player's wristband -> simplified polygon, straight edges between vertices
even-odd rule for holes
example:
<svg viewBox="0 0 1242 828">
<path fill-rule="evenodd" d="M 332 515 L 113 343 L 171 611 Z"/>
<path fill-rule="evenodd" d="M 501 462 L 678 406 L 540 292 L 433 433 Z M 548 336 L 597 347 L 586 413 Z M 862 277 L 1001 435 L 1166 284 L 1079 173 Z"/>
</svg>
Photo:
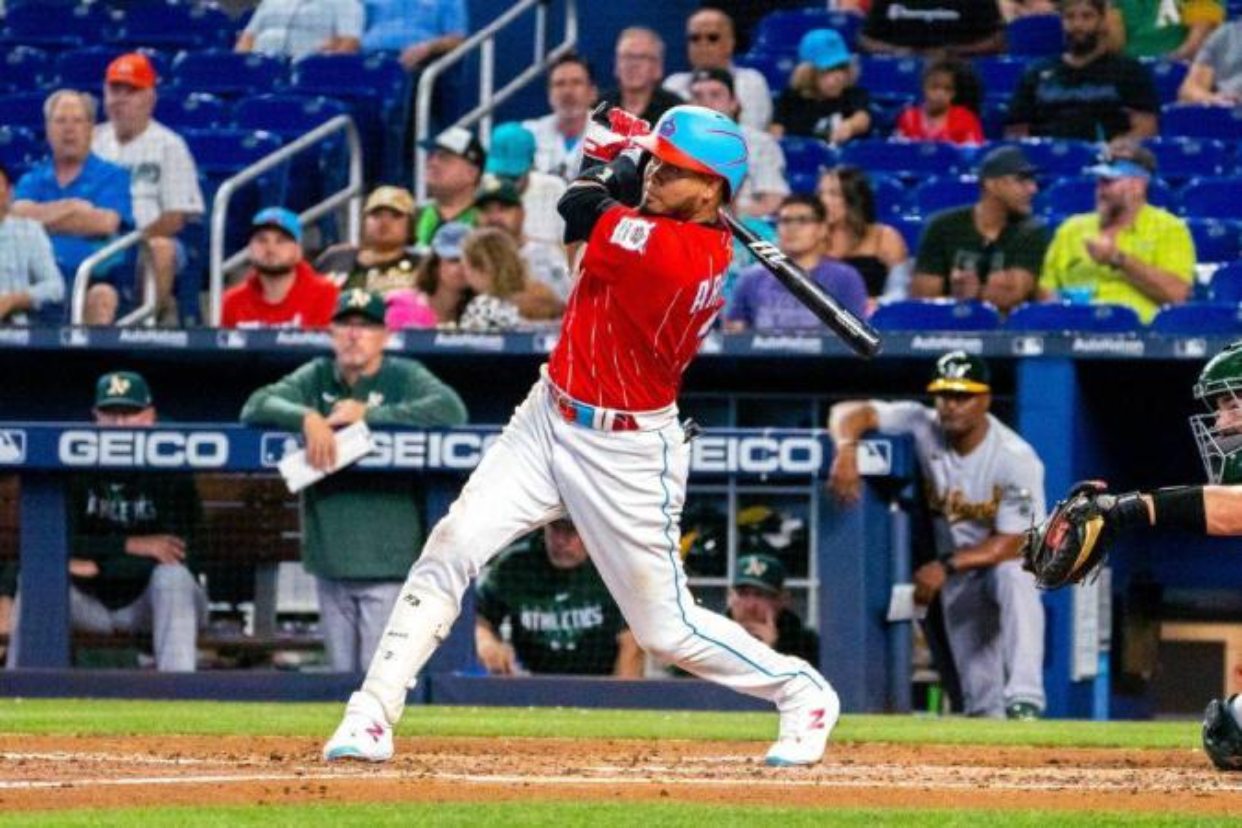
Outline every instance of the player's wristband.
<svg viewBox="0 0 1242 828">
<path fill-rule="evenodd" d="M 958 568 L 954 563 L 951 556 L 946 556 L 938 559 L 945 571 L 946 575 L 951 576 L 958 572 Z"/>
<path fill-rule="evenodd" d="M 607 164 L 586 169 L 577 176 L 576 181 L 587 181 L 602 185 L 613 198 L 628 206 L 636 206 L 641 199 L 642 187 L 642 179 L 639 164 L 633 154 L 625 152 Z"/>
<path fill-rule="evenodd" d="M 1115 496 L 1114 504 L 1106 510 L 1106 520 L 1111 527 L 1118 529 L 1127 529 L 1137 527 L 1148 527 L 1152 525 L 1150 515 L 1146 504 L 1140 492 L 1134 491 Z"/>
<path fill-rule="evenodd" d="M 1152 493 L 1154 512 L 1154 525 L 1180 529 L 1199 534 L 1205 534 L 1207 529 L 1204 491 L 1202 486 L 1163 487 Z"/>
</svg>

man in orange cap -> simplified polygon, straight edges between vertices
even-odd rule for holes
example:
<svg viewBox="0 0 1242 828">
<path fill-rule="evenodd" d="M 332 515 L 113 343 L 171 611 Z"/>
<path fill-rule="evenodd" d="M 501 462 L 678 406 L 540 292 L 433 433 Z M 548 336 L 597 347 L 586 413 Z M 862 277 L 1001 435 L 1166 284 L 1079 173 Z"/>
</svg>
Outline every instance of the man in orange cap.
<svg viewBox="0 0 1242 828">
<path fill-rule="evenodd" d="M 178 313 L 172 294 L 176 274 L 185 267 L 185 249 L 176 237 L 188 219 L 201 216 L 205 208 L 198 182 L 196 166 L 184 140 L 152 117 L 156 99 L 157 74 L 146 56 L 138 52 L 121 55 L 107 67 L 104 88 L 104 107 L 108 120 L 95 128 L 91 149 L 101 157 L 128 169 L 131 175 L 131 192 L 135 222 L 146 237 L 150 265 L 156 277 L 160 321 L 176 323 Z M 98 282 L 88 292 L 88 311 L 97 322 L 108 323 L 115 317 L 120 298 L 112 285 Z M 190 314 L 196 309 L 184 308 Z"/>
</svg>

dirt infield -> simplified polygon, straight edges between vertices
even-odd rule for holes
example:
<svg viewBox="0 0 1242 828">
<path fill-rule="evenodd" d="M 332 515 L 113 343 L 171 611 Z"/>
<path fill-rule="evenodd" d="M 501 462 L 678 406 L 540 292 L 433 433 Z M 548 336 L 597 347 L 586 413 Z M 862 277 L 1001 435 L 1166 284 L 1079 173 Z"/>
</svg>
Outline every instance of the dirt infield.
<svg viewBox="0 0 1242 828">
<path fill-rule="evenodd" d="M 824 764 L 810 769 L 772 770 L 760 764 L 764 743 L 538 739 L 398 739 L 398 758 L 384 766 L 321 763 L 318 741 L 270 737 L 84 737 L 0 735 L 0 810 L 224 804 L 292 804 L 314 802 L 471 802 L 505 800 L 627 801 L 648 799 L 752 805 L 1161 811 L 1186 814 L 1236 814 L 1242 811 L 1242 776 L 1214 772 L 1200 751 L 999 748 L 865 744 L 833 745 Z"/>
</svg>

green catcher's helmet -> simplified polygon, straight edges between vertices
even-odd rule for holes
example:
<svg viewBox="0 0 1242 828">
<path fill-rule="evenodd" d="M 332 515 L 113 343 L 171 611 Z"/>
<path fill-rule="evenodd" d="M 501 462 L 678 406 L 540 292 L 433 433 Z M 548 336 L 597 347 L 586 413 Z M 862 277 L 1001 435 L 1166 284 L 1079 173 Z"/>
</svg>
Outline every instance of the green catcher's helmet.
<svg viewBox="0 0 1242 828">
<path fill-rule="evenodd" d="M 1214 484 L 1242 483 L 1242 382 L 1242 340 L 1229 345 L 1205 365 L 1194 388 L 1194 396 L 1206 406 L 1208 413 L 1190 416 L 1190 423 L 1209 481 Z M 1240 411 L 1238 421 L 1224 426 L 1220 424 L 1221 412 L 1234 408 Z"/>
</svg>

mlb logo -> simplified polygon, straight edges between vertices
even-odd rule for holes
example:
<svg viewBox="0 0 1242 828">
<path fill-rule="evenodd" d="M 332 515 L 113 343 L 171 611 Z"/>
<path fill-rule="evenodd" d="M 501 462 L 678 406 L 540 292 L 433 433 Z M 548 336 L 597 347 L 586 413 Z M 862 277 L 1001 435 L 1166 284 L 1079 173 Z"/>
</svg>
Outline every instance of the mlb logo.
<svg viewBox="0 0 1242 828">
<path fill-rule="evenodd" d="M 863 476 L 885 476 L 891 473 L 892 465 L 892 444 L 885 441 L 875 441 L 866 440 L 858 442 L 857 459 L 859 474 Z"/>
<path fill-rule="evenodd" d="M 27 441 L 25 432 L 20 430 L 6 429 L 0 431 L 0 464 L 9 465 L 23 464 L 26 458 Z"/>
<path fill-rule="evenodd" d="M 261 466 L 269 468 L 275 468 L 285 456 L 302 448 L 297 439 L 292 435 L 280 433 L 270 433 L 262 435 L 260 449 Z"/>
<path fill-rule="evenodd" d="M 235 330 L 224 330 L 217 332 L 216 340 L 217 347 L 224 349 L 244 349 L 247 345 L 247 338 L 245 333 Z"/>
<path fill-rule="evenodd" d="M 90 335 L 87 330 L 78 328 L 63 328 L 60 332 L 60 341 L 62 346 L 71 347 L 86 347 L 90 345 Z"/>
</svg>

